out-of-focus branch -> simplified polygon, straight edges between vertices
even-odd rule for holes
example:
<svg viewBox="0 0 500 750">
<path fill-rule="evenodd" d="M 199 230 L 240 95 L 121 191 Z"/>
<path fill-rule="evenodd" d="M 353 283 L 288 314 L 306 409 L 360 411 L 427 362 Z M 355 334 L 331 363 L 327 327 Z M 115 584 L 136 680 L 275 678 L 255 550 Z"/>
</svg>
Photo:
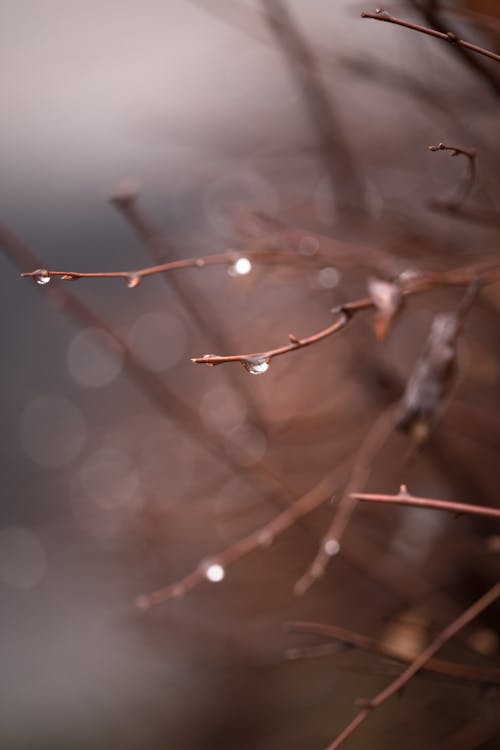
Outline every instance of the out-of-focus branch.
<svg viewBox="0 0 500 750">
<path fill-rule="evenodd" d="M 376 503 L 409 507 L 415 507 L 431 509 L 450 512 L 456 514 L 463 514 L 480 516 L 500 520 L 500 509 L 437 499 L 418 497 L 414 497 L 408 494 L 405 485 L 402 485 L 399 494 L 395 495 L 364 493 L 357 492 L 351 493 L 351 497 L 357 500 L 372 503 Z"/>
<path fill-rule="evenodd" d="M 440 14 L 440 8 L 436 0 L 412 0 L 412 5 L 422 16 L 436 34 L 440 34 L 447 38 L 452 45 L 452 52 L 458 57 L 477 75 L 484 80 L 496 97 L 500 96 L 500 81 L 489 65 L 485 63 L 476 53 L 500 61 L 500 55 L 483 48 L 458 39 L 457 35 L 450 26 L 448 21 L 444 22 Z"/>
<path fill-rule="evenodd" d="M 208 580 L 214 582 L 220 581 L 224 578 L 226 569 L 233 563 L 257 549 L 269 546 L 277 536 L 296 523 L 298 519 L 312 511 L 328 499 L 334 490 L 336 477 L 332 474 L 321 481 L 307 493 L 271 521 L 250 534 L 244 537 L 222 551 L 204 560 L 190 573 L 183 578 L 167 586 L 148 594 L 139 596 L 136 601 L 137 606 L 142 609 L 147 609 L 175 598 L 181 597 L 195 587 Z"/>
<path fill-rule="evenodd" d="M 339 219 L 351 220 L 353 215 L 363 215 L 366 210 L 366 203 L 363 184 L 358 164 L 332 106 L 331 100 L 322 81 L 317 61 L 311 49 L 286 6 L 283 0 L 262 0 L 263 12 L 270 28 L 283 52 L 292 74 L 302 93 L 305 108 L 316 131 L 323 151 L 324 163 L 329 173 L 334 199 L 339 211 Z"/>
<path fill-rule="evenodd" d="M 428 662 L 440 648 L 477 617 L 500 597 L 500 581 L 463 612 L 449 625 L 436 636 L 433 640 L 412 662 L 399 676 L 373 698 L 362 702 L 365 706 L 347 726 L 325 750 L 336 750 L 364 723 L 371 713 L 393 696 L 401 691 L 404 687 Z"/>
<path fill-rule="evenodd" d="M 404 664 L 411 663 L 411 659 L 402 655 L 394 648 L 373 638 L 368 637 L 350 630 L 327 624 L 311 622 L 291 622 L 288 626 L 291 632 L 318 636 L 332 640 L 341 646 L 346 646 L 362 650 Z M 500 685 L 500 669 L 484 669 L 435 658 L 430 658 L 421 669 L 456 680 L 476 683 L 482 686 L 487 685 Z"/>
<path fill-rule="evenodd" d="M 452 32 L 446 32 L 440 31 L 413 23 L 393 16 L 381 8 L 374 13 L 362 12 L 360 17 L 369 19 L 387 22 L 396 25 L 440 39 L 458 47 L 477 53 L 494 60 L 500 63 L 500 55 L 489 50 L 469 42 L 460 39 Z"/>
<path fill-rule="evenodd" d="M 383 411 L 363 440 L 355 458 L 353 467 L 346 487 L 335 510 L 333 518 L 322 540 L 316 555 L 305 573 L 295 584 L 295 594 L 300 595 L 305 593 L 315 581 L 323 575 L 328 564 L 332 558 L 340 552 L 340 542 L 357 504 L 357 500 L 351 494 L 353 490 L 359 483 L 363 487 L 368 479 L 374 460 L 394 429 L 394 410 L 392 406 Z"/>
</svg>

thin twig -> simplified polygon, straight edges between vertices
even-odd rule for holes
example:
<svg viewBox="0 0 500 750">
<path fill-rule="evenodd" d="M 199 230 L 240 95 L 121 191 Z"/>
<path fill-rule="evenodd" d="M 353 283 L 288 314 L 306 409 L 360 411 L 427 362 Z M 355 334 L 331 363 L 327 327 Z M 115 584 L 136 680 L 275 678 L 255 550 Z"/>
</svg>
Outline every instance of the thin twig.
<svg viewBox="0 0 500 750">
<path fill-rule="evenodd" d="M 137 287 L 142 280 L 147 277 L 187 268 L 202 268 L 214 265 L 228 265 L 233 264 L 243 256 L 254 262 L 260 262 L 281 263 L 285 257 L 289 261 L 295 257 L 291 253 L 277 250 L 262 249 L 244 253 L 233 251 L 175 260 L 143 268 L 127 271 L 93 272 L 60 271 L 56 270 L 40 269 L 22 273 L 22 277 L 41 278 L 58 277 L 65 281 L 71 281 L 88 278 L 120 278 L 131 288 Z"/>
<path fill-rule="evenodd" d="M 151 403 L 160 411 L 176 421 L 180 428 L 202 446 L 210 455 L 215 456 L 224 464 L 253 484 L 260 478 L 268 482 L 273 489 L 278 488 L 289 497 L 293 497 L 293 491 L 287 480 L 276 473 L 262 461 L 249 467 L 243 466 L 229 455 L 220 435 L 206 428 L 196 410 L 179 393 L 175 391 L 156 373 L 148 369 L 127 345 L 119 334 L 67 288 L 63 285 L 57 285 L 47 290 L 49 297 L 61 312 L 80 326 L 97 328 L 106 332 L 107 337 L 102 340 L 102 345 L 111 347 L 114 354 L 116 346 L 124 354 L 123 364 L 125 373 Z M 39 260 L 31 249 L 23 243 L 7 228 L 0 225 L 0 248 L 17 267 L 36 264 Z"/>
<path fill-rule="evenodd" d="M 457 188 L 456 195 L 451 198 L 447 198 L 433 199 L 430 205 L 444 207 L 451 211 L 457 211 L 461 208 L 473 189 L 476 177 L 476 150 L 473 148 L 462 148 L 454 146 L 449 146 L 443 143 L 436 144 L 428 147 L 429 151 L 435 152 L 440 151 L 448 151 L 452 157 L 459 155 L 466 157 L 467 161 L 467 169 Z"/>
<path fill-rule="evenodd" d="M 333 324 L 305 338 L 299 338 L 293 334 L 289 334 L 290 344 L 263 351 L 243 354 L 229 355 L 207 355 L 191 359 L 194 363 L 211 366 L 234 362 L 242 363 L 247 369 L 259 363 L 269 365 L 270 361 L 275 357 L 290 353 L 317 343 L 346 328 L 352 317 L 360 311 L 374 308 L 374 300 L 370 297 L 358 299 L 344 304 L 333 311 L 340 316 Z M 472 280 L 479 278 L 484 284 L 493 283 L 500 280 L 500 262 L 494 261 L 490 264 L 465 267 L 446 272 L 435 272 L 423 273 L 412 279 L 400 283 L 402 296 L 408 296 L 423 292 L 435 287 L 443 286 L 467 286 Z"/>
<path fill-rule="evenodd" d="M 452 32 L 447 33 L 423 26 L 395 17 L 391 15 L 383 9 L 379 9 L 374 13 L 361 12 L 361 17 L 390 23 L 404 27 L 413 31 L 419 32 L 442 40 L 482 55 L 494 60 L 500 63 L 500 55 L 482 47 L 460 39 Z"/>
<path fill-rule="evenodd" d="M 365 703 L 366 707 L 360 712 L 355 717 L 327 748 L 326 750 L 336 750 L 362 725 L 372 712 L 394 695 L 400 692 L 416 673 L 422 669 L 440 648 L 500 597 L 500 581 L 463 612 L 459 616 L 434 638 L 432 642 L 425 648 L 399 676 L 373 698 Z"/>
<path fill-rule="evenodd" d="M 316 555 L 304 574 L 296 583 L 294 590 L 297 595 L 302 595 L 323 575 L 328 564 L 332 558 L 340 552 L 340 542 L 358 502 L 351 493 L 358 483 L 362 486 L 366 484 L 375 458 L 394 429 L 394 409 L 392 404 L 388 409 L 384 410 L 375 422 L 363 440 L 355 458 L 353 467 L 346 487 L 335 509 L 333 518 L 327 530 L 322 539 Z"/>
<path fill-rule="evenodd" d="M 298 519 L 312 511 L 332 496 L 335 486 L 335 476 L 331 475 L 318 483 L 309 491 L 271 521 L 223 550 L 205 559 L 191 572 L 181 579 L 167 586 L 148 594 L 139 596 L 136 601 L 137 606 L 142 609 L 147 609 L 175 598 L 182 597 L 193 588 L 210 579 L 210 570 L 216 568 L 219 573 L 218 581 L 224 577 L 226 570 L 230 565 L 256 549 L 269 546 L 275 538 L 295 523 Z"/>
<path fill-rule="evenodd" d="M 327 624 L 311 622 L 290 622 L 288 628 L 293 632 L 318 636 L 333 640 L 341 645 L 359 649 L 404 664 L 412 663 L 412 659 L 404 656 L 392 647 L 375 639 L 350 630 Z M 477 683 L 481 685 L 500 685 L 500 668 L 484 669 L 435 658 L 430 658 L 421 669 L 456 680 Z"/>
<path fill-rule="evenodd" d="M 351 497 L 357 500 L 367 502 L 401 506 L 425 508 L 450 512 L 456 514 L 463 514 L 480 516 L 500 520 L 500 509 L 490 507 L 475 505 L 437 499 L 418 497 L 414 497 L 407 494 L 406 487 L 403 485 L 398 495 L 379 494 L 367 493 L 351 493 Z"/>
</svg>

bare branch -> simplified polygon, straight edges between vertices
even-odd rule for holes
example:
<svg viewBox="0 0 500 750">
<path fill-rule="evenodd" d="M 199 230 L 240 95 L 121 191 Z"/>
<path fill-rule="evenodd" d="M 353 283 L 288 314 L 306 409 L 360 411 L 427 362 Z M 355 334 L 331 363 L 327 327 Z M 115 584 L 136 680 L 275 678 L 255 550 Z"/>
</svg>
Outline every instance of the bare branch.
<svg viewBox="0 0 500 750">
<path fill-rule="evenodd" d="M 482 47 L 460 39 L 452 32 L 445 33 L 431 28 L 426 27 L 398 18 L 391 15 L 383 9 L 379 9 L 374 13 L 361 12 L 361 17 L 390 23 L 437 38 L 479 54 L 494 60 L 500 63 L 500 55 Z"/>
<path fill-rule="evenodd" d="M 402 485 L 399 494 L 395 495 L 364 493 L 351 493 L 351 497 L 361 501 L 409 507 L 416 507 L 432 509 L 450 512 L 456 514 L 463 514 L 481 516 L 490 518 L 500 520 L 500 509 L 437 499 L 419 497 L 415 497 L 408 494 L 405 485 Z"/>
<path fill-rule="evenodd" d="M 335 201 L 341 214 L 362 214 L 366 209 L 366 203 L 359 165 L 344 133 L 327 91 L 322 81 L 316 57 L 286 6 L 283 0 L 264 0 L 263 9 L 267 22 L 283 52 L 292 74 L 302 93 L 306 111 L 316 132 L 323 151 L 325 165 L 329 174 Z"/>
<path fill-rule="evenodd" d="M 472 148 L 465 149 L 458 147 L 445 145 L 443 142 L 435 146 L 429 146 L 429 151 L 435 152 L 440 151 L 448 151 L 452 157 L 459 155 L 466 157 L 467 161 L 467 169 L 463 177 L 458 186 L 456 196 L 449 198 L 433 199 L 430 205 L 435 206 L 443 207 L 450 211 L 456 211 L 460 209 L 470 194 L 474 186 L 476 175 L 476 150 Z"/>
<path fill-rule="evenodd" d="M 325 750 L 336 750 L 363 724 L 370 714 L 403 688 L 413 677 L 416 673 L 422 669 L 440 648 L 500 597 L 500 581 L 462 613 L 449 625 L 435 637 L 431 643 L 427 646 L 399 676 L 373 698 L 365 703 L 366 707 L 358 714 Z"/>
<path fill-rule="evenodd" d="M 404 664 L 411 663 L 411 659 L 402 655 L 395 649 L 375 639 L 362 635 L 350 630 L 327 624 L 311 622 L 292 622 L 287 626 L 293 632 L 323 637 L 334 641 L 341 645 L 359 649 Z M 500 669 L 483 669 L 431 657 L 421 669 L 460 681 L 477 683 L 483 686 L 488 684 L 495 685 L 500 685 Z"/>
<path fill-rule="evenodd" d="M 239 540 L 222 551 L 204 560 L 190 573 L 183 578 L 167 586 L 148 594 L 139 596 L 136 601 L 137 606 L 142 609 L 147 609 L 175 598 L 182 597 L 189 591 L 207 580 L 220 581 L 224 577 L 226 569 L 232 564 L 256 549 L 269 546 L 277 536 L 286 530 L 305 514 L 309 513 L 330 498 L 335 486 L 333 475 L 322 480 L 306 494 L 297 500 L 288 508 L 267 524 Z"/>
<path fill-rule="evenodd" d="M 275 357 L 290 353 L 315 344 L 346 328 L 351 318 L 359 311 L 378 307 L 372 297 L 358 299 L 344 304 L 332 311 L 340 316 L 333 324 L 305 338 L 300 338 L 293 334 L 289 335 L 290 343 L 286 345 L 272 349 L 256 352 L 232 355 L 221 355 L 209 354 L 191 359 L 196 364 L 211 366 L 234 362 L 240 363 L 250 371 L 257 365 L 263 367 L 256 372 L 265 372 L 268 368 L 270 361 Z M 434 287 L 456 286 L 460 287 L 467 286 L 473 279 L 479 279 L 485 284 L 494 283 L 500 279 L 500 262 L 494 261 L 489 263 L 455 269 L 451 271 L 422 273 L 413 278 L 400 280 L 401 296 L 408 296 L 426 291 Z"/>
<path fill-rule="evenodd" d="M 349 480 L 340 500 L 336 507 L 332 521 L 323 537 L 316 555 L 305 573 L 297 582 L 295 586 L 296 595 L 302 595 L 323 575 L 328 564 L 332 558 L 340 552 L 340 542 L 357 504 L 357 500 L 351 494 L 354 487 L 359 484 L 363 486 L 367 481 L 375 458 L 394 429 L 394 411 L 392 406 L 381 413 L 364 439 L 356 455 Z"/>
</svg>

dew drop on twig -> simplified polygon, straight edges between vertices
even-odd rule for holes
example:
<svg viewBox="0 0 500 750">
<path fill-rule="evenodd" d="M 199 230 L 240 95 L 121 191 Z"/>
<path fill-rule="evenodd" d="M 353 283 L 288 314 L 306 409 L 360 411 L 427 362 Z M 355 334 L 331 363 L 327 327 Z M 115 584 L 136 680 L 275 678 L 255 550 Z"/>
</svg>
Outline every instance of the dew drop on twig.
<svg viewBox="0 0 500 750">
<path fill-rule="evenodd" d="M 340 545 L 337 539 L 333 538 L 329 538 L 324 543 L 324 550 L 327 555 L 332 556 L 337 555 L 340 551 Z"/>
<path fill-rule="evenodd" d="M 45 285 L 50 282 L 51 278 L 47 269 L 40 269 L 35 272 L 34 278 L 37 284 L 41 285 Z"/>
<path fill-rule="evenodd" d="M 270 363 L 269 358 L 261 357 L 249 357 L 242 361 L 241 363 L 248 372 L 253 375 L 257 375 L 265 373 L 269 369 Z"/>
<path fill-rule="evenodd" d="M 225 576 L 225 570 L 223 566 L 218 563 L 213 562 L 209 560 L 201 562 L 200 567 L 206 579 L 211 582 L 215 583 L 219 582 L 223 580 Z"/>
<path fill-rule="evenodd" d="M 142 277 L 136 274 L 130 274 L 126 277 L 125 282 L 128 288 L 134 288 L 138 287 L 142 280 Z"/>
<path fill-rule="evenodd" d="M 249 258 L 243 257 L 239 257 L 233 264 L 228 267 L 228 274 L 231 276 L 241 276 L 246 275 L 250 273 L 252 269 L 252 264 Z"/>
</svg>

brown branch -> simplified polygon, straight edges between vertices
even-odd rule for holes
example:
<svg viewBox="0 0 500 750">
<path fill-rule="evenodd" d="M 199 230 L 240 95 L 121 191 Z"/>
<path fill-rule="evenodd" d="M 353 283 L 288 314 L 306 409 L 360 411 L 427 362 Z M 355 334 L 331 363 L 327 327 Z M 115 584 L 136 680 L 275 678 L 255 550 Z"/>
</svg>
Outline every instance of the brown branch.
<svg viewBox="0 0 500 750">
<path fill-rule="evenodd" d="M 500 55 L 482 47 L 460 39 L 452 32 L 447 33 L 423 26 L 395 17 L 391 15 L 383 9 L 379 9 L 374 13 L 361 12 L 361 17 L 390 23 L 443 40 L 449 43 L 487 57 L 500 63 Z"/>
<path fill-rule="evenodd" d="M 216 457 L 224 464 L 255 485 L 258 476 L 288 496 L 294 496 L 288 481 L 276 473 L 262 461 L 249 467 L 242 466 L 227 453 L 226 447 L 218 434 L 207 429 L 196 410 L 177 392 L 172 389 L 159 375 L 147 369 L 116 331 L 103 320 L 63 285 L 57 285 L 47 290 L 49 297 L 59 311 L 80 326 L 98 328 L 107 332 L 107 338 L 102 340 L 103 346 L 118 347 L 124 356 L 124 372 L 155 408 L 177 422 L 179 426 L 211 455 Z M 0 225 L 0 247 L 11 261 L 18 267 L 40 263 L 34 252 L 17 238 L 9 229 Z"/>
<path fill-rule="evenodd" d="M 412 662 L 411 658 L 403 656 L 395 649 L 373 638 L 368 637 L 350 630 L 327 624 L 311 622 L 292 622 L 287 626 L 293 632 L 318 636 L 333 640 L 341 645 L 359 649 L 404 664 L 408 664 Z M 461 681 L 477 683 L 481 685 L 500 685 L 500 668 L 484 669 L 435 658 L 430 658 L 422 668 L 423 670 Z"/>
<path fill-rule="evenodd" d="M 435 31 L 446 36 L 452 42 L 451 51 L 466 65 L 477 75 L 483 79 L 497 97 L 500 95 L 500 82 L 489 65 L 484 63 L 483 59 L 475 53 L 483 48 L 474 49 L 466 43 L 462 44 L 453 43 L 458 36 L 450 26 L 448 21 L 444 22 L 441 17 L 439 12 L 440 8 L 436 0 L 425 0 L 422 2 L 415 0 L 411 0 L 412 5 L 423 17 L 426 23 Z"/>
<path fill-rule="evenodd" d="M 148 594 L 139 596 L 136 600 L 137 606 L 143 610 L 165 602 L 171 599 L 183 596 L 189 591 L 207 580 L 222 580 L 226 570 L 230 565 L 256 549 L 269 546 L 275 538 L 295 523 L 298 519 L 312 511 L 328 499 L 335 488 L 334 474 L 322 480 L 309 491 L 271 521 L 228 547 L 204 560 L 191 572 L 181 579 L 167 586 Z M 218 573 L 216 578 L 210 578 L 210 568 Z"/>
<path fill-rule="evenodd" d="M 332 520 L 322 539 L 316 555 L 302 577 L 296 582 L 294 591 L 298 595 L 302 595 L 323 575 L 328 564 L 333 557 L 339 553 L 341 540 L 357 504 L 357 500 L 351 494 L 353 489 L 358 483 L 362 486 L 367 482 L 374 460 L 394 428 L 394 410 L 392 406 L 383 411 L 363 440 L 355 458 L 354 464 L 346 487 L 335 510 Z"/>
<path fill-rule="evenodd" d="M 324 162 L 329 174 L 334 199 L 342 219 L 344 213 L 360 215 L 366 211 L 366 205 L 363 183 L 357 162 L 332 105 L 331 100 L 321 78 L 319 67 L 315 56 L 292 16 L 283 0 L 263 0 L 262 9 L 268 24 L 283 52 L 287 63 L 303 97 L 305 109 L 317 134 L 324 156 Z"/>
<path fill-rule="evenodd" d="M 175 260 L 152 266 L 128 271 L 92 272 L 61 271 L 44 269 L 39 269 L 22 273 L 22 277 L 32 278 L 43 284 L 45 280 L 54 277 L 58 277 L 64 281 L 72 281 L 80 279 L 99 278 L 120 278 L 131 288 L 135 288 L 147 277 L 187 268 L 202 268 L 214 265 L 228 265 L 233 264 L 243 256 L 254 262 L 264 262 L 277 263 L 282 262 L 285 257 L 289 262 L 294 256 L 289 252 L 276 250 L 262 249 L 244 253 L 232 251 L 207 255 L 203 257 L 194 257 Z"/>
<path fill-rule="evenodd" d="M 451 623 L 435 637 L 431 643 L 427 646 L 397 678 L 370 700 L 366 701 L 365 706 L 326 749 L 327 750 L 336 750 L 363 724 L 373 711 L 377 709 L 390 698 L 401 691 L 404 687 L 429 661 L 440 648 L 500 597 L 500 581 L 464 611 Z"/>
<path fill-rule="evenodd" d="M 351 493 L 351 497 L 360 501 L 409 507 L 415 507 L 432 509 L 450 512 L 456 514 L 463 514 L 480 516 L 500 520 L 500 509 L 437 499 L 419 497 L 415 497 L 408 495 L 405 485 L 402 485 L 399 495 L 376 494 L 368 493 Z"/>
<path fill-rule="evenodd" d="M 293 334 L 289 334 L 290 344 L 263 351 L 243 354 L 229 355 L 206 355 L 192 359 L 193 363 L 211 366 L 234 362 L 238 362 L 250 371 L 256 367 L 261 367 L 260 372 L 267 371 L 270 361 L 274 358 L 315 344 L 344 329 L 355 314 L 362 310 L 372 309 L 375 305 L 371 297 L 358 299 L 344 304 L 333 311 L 341 317 L 331 325 L 305 338 L 299 338 Z M 494 260 L 492 263 L 460 268 L 446 272 L 436 272 L 422 273 L 415 278 L 404 281 L 400 284 L 402 296 L 408 296 L 426 291 L 439 286 L 467 286 L 473 279 L 480 279 L 484 284 L 493 283 L 500 280 L 500 262 Z"/>
<path fill-rule="evenodd" d="M 467 161 L 467 169 L 463 177 L 458 186 L 457 192 L 455 196 L 451 198 L 447 198 L 433 199 L 430 205 L 435 206 L 443 207 L 450 211 L 458 211 L 469 196 L 474 186 L 476 175 L 476 150 L 473 148 L 466 149 L 458 147 L 445 145 L 443 142 L 435 146 L 429 146 L 428 149 L 433 152 L 442 151 L 448 151 L 452 157 L 459 155 L 466 157 Z"/>
<path fill-rule="evenodd" d="M 224 329 L 217 317 L 210 299 L 189 275 L 161 274 L 160 278 L 174 290 L 188 314 L 207 340 L 211 349 L 223 350 L 228 348 L 227 338 L 224 333 Z M 163 233 L 158 229 L 138 202 L 139 189 L 121 185 L 110 197 L 110 201 L 118 210 L 142 242 L 154 263 L 160 263 L 175 260 L 174 249 Z M 248 405 L 252 421 L 263 433 L 267 435 L 267 425 L 252 391 L 247 382 L 237 378 L 231 369 L 227 376 L 233 387 L 243 393 Z"/>
</svg>

